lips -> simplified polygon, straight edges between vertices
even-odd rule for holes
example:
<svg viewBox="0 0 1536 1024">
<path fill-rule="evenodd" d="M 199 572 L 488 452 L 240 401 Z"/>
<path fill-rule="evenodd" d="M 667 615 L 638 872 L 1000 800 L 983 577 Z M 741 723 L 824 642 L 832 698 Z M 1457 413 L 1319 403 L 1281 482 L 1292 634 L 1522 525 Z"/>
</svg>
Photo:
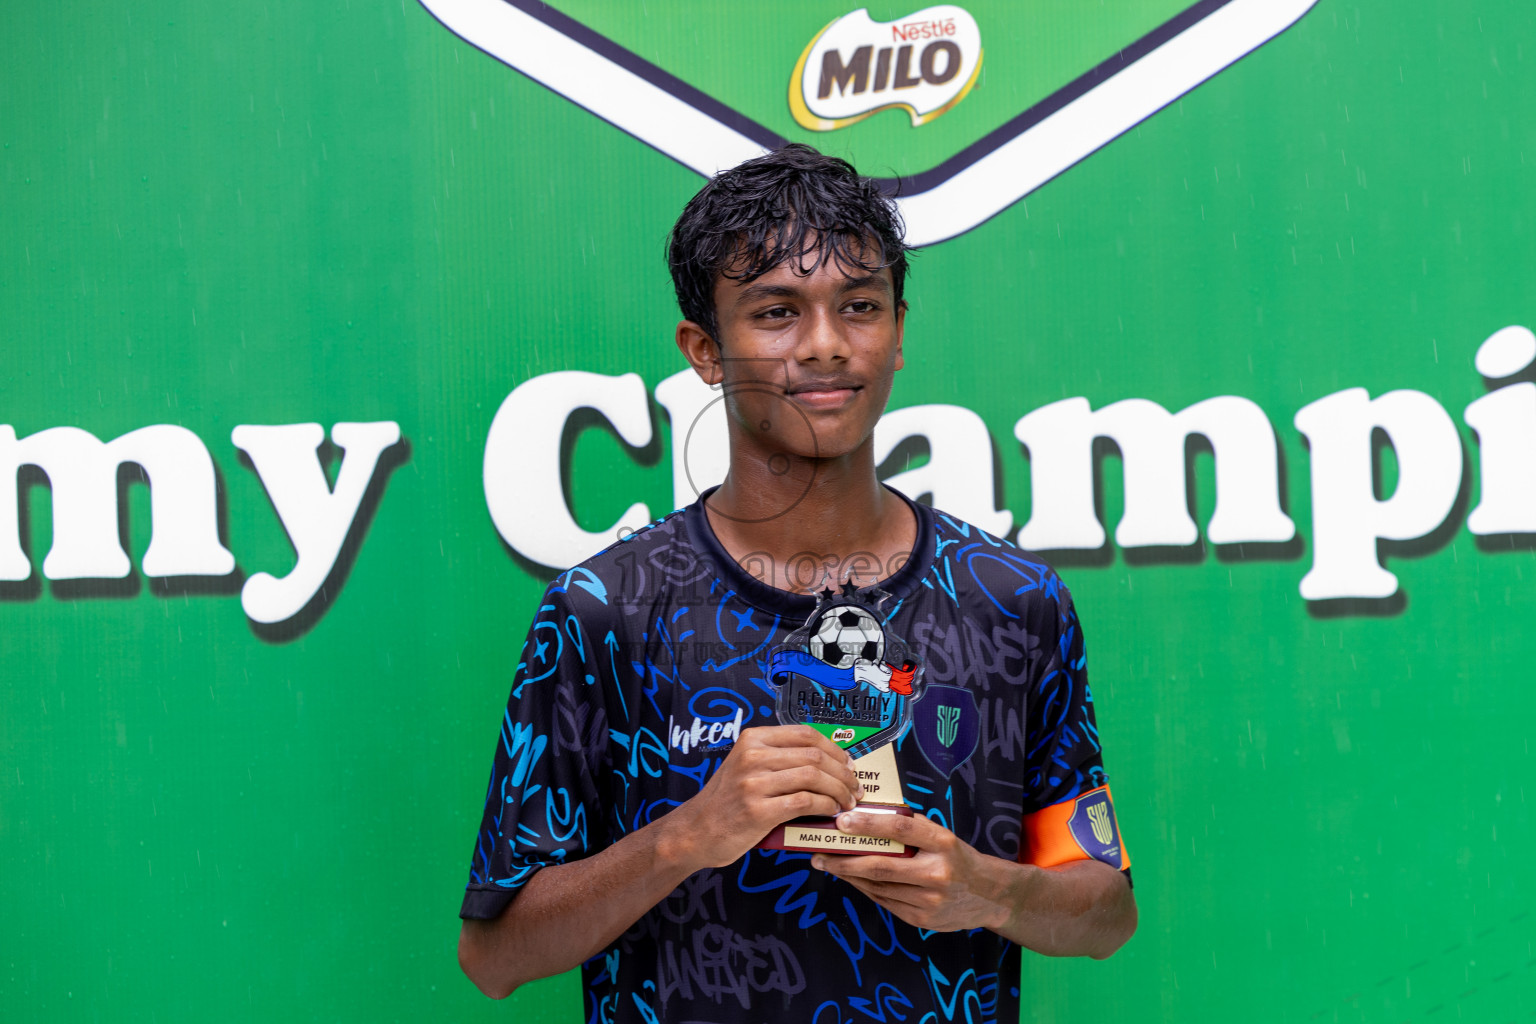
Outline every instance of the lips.
<svg viewBox="0 0 1536 1024">
<path fill-rule="evenodd" d="M 846 378 L 827 378 L 808 381 L 803 381 L 791 387 L 787 393 L 791 399 L 802 405 L 817 409 L 836 408 L 852 400 L 863 387 L 859 382 Z"/>
</svg>

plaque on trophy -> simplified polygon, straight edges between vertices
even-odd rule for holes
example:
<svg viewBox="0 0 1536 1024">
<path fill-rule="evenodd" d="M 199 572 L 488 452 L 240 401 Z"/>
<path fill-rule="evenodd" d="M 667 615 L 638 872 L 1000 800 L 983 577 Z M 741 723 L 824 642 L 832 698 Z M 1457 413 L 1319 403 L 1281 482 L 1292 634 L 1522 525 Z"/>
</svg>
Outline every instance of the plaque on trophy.
<svg viewBox="0 0 1536 1024">
<path fill-rule="evenodd" d="M 770 655 L 769 678 L 777 688 L 777 718 L 783 724 L 809 724 L 851 755 L 865 793 L 856 809 L 863 813 L 911 816 L 913 812 L 904 802 L 893 746 L 911 724 L 914 704 L 923 693 L 922 665 L 902 640 L 883 622 L 878 608 L 888 595 L 874 587 L 859 590 L 849 583 L 838 592 L 824 588 L 812 615 Z M 833 817 L 804 817 L 777 826 L 762 843 L 761 848 L 854 855 L 913 856 L 915 850 L 893 840 L 841 833 Z"/>
</svg>

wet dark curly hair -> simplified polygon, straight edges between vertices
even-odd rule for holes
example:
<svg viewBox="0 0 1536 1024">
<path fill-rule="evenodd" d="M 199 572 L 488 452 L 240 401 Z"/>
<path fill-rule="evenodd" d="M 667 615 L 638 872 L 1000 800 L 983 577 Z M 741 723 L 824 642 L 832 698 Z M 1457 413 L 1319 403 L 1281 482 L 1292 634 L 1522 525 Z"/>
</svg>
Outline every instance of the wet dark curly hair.
<svg viewBox="0 0 1536 1024">
<path fill-rule="evenodd" d="M 667 256 L 681 313 L 719 342 L 713 289 L 718 276 L 749 282 L 793 259 L 809 274 L 830 258 L 843 268 L 869 272 L 890 268 L 895 298 L 900 303 L 909 260 L 903 225 L 894 201 L 882 192 L 874 180 L 860 176 L 851 164 L 794 142 L 718 174 L 686 205 L 669 238 Z"/>
</svg>

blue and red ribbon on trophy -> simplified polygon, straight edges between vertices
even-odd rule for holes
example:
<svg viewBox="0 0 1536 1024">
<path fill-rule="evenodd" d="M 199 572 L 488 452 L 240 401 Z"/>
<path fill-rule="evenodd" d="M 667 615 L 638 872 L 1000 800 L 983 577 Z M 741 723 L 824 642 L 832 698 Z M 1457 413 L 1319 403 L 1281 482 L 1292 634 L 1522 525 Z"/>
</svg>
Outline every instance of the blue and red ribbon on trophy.
<svg viewBox="0 0 1536 1024">
<path fill-rule="evenodd" d="M 899 667 L 884 663 L 860 660 L 847 667 L 838 667 L 827 663 L 802 650 L 779 650 L 772 655 L 769 666 L 769 679 L 776 684 L 786 683 L 788 674 L 801 675 L 830 690 L 849 691 L 862 684 L 870 685 L 882 692 L 890 692 L 911 697 L 916 666 L 908 660 Z"/>
</svg>

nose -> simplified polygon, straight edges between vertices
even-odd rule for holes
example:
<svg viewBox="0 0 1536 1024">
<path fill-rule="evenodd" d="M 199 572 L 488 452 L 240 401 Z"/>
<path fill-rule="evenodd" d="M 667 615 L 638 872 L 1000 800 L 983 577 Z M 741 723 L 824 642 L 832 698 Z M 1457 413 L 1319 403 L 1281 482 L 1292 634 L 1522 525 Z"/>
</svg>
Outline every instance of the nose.
<svg viewBox="0 0 1536 1024">
<path fill-rule="evenodd" d="M 846 325 L 836 311 L 818 304 L 804 315 L 796 341 L 794 356 L 799 363 L 819 363 L 829 365 L 848 360 L 850 352 L 850 344 Z"/>
</svg>

